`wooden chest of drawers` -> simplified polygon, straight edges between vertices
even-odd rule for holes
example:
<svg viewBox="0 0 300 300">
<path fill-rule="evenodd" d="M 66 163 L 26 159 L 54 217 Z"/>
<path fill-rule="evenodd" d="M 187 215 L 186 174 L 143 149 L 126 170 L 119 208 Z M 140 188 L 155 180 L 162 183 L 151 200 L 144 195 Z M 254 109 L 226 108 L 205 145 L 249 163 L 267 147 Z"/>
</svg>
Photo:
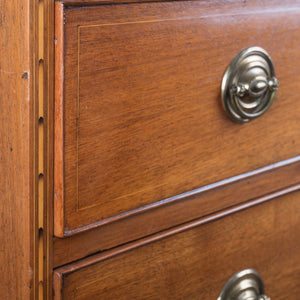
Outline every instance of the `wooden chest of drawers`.
<svg viewBox="0 0 300 300">
<path fill-rule="evenodd" d="M 252 268 L 260 273 L 265 283 L 265 294 L 274 299 L 298 299 L 300 283 L 300 218 L 300 103 L 297 98 L 300 87 L 300 5 L 294 1 L 163 1 L 43 0 L 38 3 L 28 0 L 31 15 L 28 52 L 30 73 L 24 73 L 20 79 L 28 81 L 32 100 L 26 113 L 30 141 L 22 141 L 29 162 L 25 167 L 29 208 L 20 211 L 28 216 L 20 225 L 26 229 L 23 251 L 28 258 L 26 267 L 32 271 L 26 278 L 30 289 L 24 295 L 36 299 L 216 299 L 231 276 L 241 270 Z M 265 49 L 272 59 L 279 85 L 274 103 L 265 114 L 245 124 L 234 123 L 226 114 L 222 106 L 221 85 L 224 74 L 230 63 L 242 50 L 255 46 Z M 12 194 L 8 189 L 11 176 L 17 181 L 17 176 L 7 171 L 6 192 Z M 3 239 L 9 239 L 4 229 Z"/>
</svg>

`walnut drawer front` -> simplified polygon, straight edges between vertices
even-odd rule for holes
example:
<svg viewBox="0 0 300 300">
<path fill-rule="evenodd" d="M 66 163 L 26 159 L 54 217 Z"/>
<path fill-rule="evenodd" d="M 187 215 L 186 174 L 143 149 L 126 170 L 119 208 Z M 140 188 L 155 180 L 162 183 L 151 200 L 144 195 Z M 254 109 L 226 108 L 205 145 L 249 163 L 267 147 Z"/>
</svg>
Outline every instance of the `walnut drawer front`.
<svg viewBox="0 0 300 300">
<path fill-rule="evenodd" d="M 216 299 L 226 282 L 235 273 L 246 268 L 255 268 L 262 276 L 265 283 L 265 293 L 272 299 L 282 300 L 289 299 L 297 299 L 300 291 L 299 279 L 300 275 L 300 237 L 299 233 L 300 225 L 299 215 L 300 211 L 300 192 L 298 191 L 243 211 L 200 226 L 195 222 L 149 238 L 115 249 L 57 269 L 54 274 L 55 299 Z"/>
<path fill-rule="evenodd" d="M 300 88 L 300 8 L 288 2 L 267 6 L 268 1 L 254 1 L 246 7 L 239 1 L 226 4 L 207 4 L 202 1 L 180 2 L 87 6 L 66 6 L 62 3 L 56 3 L 56 58 L 55 141 L 55 234 L 61 237 L 91 225 L 110 222 L 116 216 L 122 215 L 171 197 L 299 155 L 300 143 L 300 103 L 295 89 Z M 227 118 L 222 108 L 220 96 L 220 86 L 224 72 L 235 55 L 249 46 L 259 46 L 267 50 L 272 57 L 280 86 L 274 104 L 265 115 L 245 125 L 235 124 Z"/>
</svg>

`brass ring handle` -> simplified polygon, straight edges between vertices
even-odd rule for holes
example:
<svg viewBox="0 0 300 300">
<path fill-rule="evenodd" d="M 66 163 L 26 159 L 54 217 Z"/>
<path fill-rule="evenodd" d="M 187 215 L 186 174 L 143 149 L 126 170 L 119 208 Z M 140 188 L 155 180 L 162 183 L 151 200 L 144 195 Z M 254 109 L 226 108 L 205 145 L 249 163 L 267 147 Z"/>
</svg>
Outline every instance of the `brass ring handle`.
<svg viewBox="0 0 300 300">
<path fill-rule="evenodd" d="M 252 269 L 246 269 L 235 274 L 231 277 L 224 287 L 222 291 L 217 300 L 269 300 L 271 299 L 264 294 L 264 284 L 262 278 L 258 272 Z"/>
<path fill-rule="evenodd" d="M 259 47 L 250 47 L 239 53 L 233 60 L 227 69 L 224 75 L 221 89 L 223 106 L 230 119 L 239 123 L 245 123 L 264 114 L 271 106 L 276 95 L 278 87 L 278 81 L 275 76 L 275 70 L 271 58 L 265 50 Z"/>
</svg>

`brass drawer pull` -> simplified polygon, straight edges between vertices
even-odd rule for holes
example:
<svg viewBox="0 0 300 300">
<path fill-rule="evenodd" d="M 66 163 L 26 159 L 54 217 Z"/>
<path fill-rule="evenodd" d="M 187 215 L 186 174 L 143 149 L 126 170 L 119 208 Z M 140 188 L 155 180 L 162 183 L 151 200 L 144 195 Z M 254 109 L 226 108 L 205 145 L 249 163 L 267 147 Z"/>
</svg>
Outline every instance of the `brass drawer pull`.
<svg viewBox="0 0 300 300">
<path fill-rule="evenodd" d="M 264 294 L 264 284 L 262 279 L 259 273 L 252 269 L 246 269 L 235 274 L 231 277 L 224 287 L 222 291 L 217 300 L 269 300 L 271 299 Z"/>
<path fill-rule="evenodd" d="M 268 110 L 275 98 L 278 87 L 278 81 L 275 76 L 275 72 L 271 58 L 265 50 L 259 47 L 250 47 L 239 53 L 233 60 L 227 69 L 223 78 L 222 85 L 222 98 L 223 106 L 228 116 L 234 121 L 240 123 L 245 123 L 260 116 Z"/>
</svg>

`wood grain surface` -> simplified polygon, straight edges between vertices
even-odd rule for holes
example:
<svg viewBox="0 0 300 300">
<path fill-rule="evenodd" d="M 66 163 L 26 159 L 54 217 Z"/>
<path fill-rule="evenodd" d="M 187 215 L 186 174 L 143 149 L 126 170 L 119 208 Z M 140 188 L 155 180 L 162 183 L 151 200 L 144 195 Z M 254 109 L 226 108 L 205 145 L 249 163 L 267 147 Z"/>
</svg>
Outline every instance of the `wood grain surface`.
<svg viewBox="0 0 300 300">
<path fill-rule="evenodd" d="M 63 193 L 61 188 L 62 180 L 56 180 L 55 192 L 57 207 L 55 219 L 57 236 L 74 233 L 78 230 L 86 230 L 103 222 L 113 221 L 114 217 L 173 196 L 234 176 L 299 155 L 300 143 L 299 129 L 300 111 L 295 88 L 300 81 L 297 62 L 300 61 L 299 42 L 300 9 L 298 5 L 266 6 L 264 1 L 254 1 L 246 5 L 241 2 L 209 5 L 206 1 L 182 2 L 76 7 L 66 7 L 64 13 L 64 28 L 59 30 L 65 39 L 57 38 L 57 50 L 64 44 L 64 84 L 61 96 L 56 98 L 57 110 L 63 111 L 64 127 L 58 119 L 55 131 L 64 133 L 63 144 L 58 133 L 56 155 L 61 159 L 55 163 L 55 177 L 61 179 L 63 168 Z M 223 74 L 234 56 L 247 47 L 255 45 L 265 48 L 272 57 L 280 84 L 277 99 L 266 115 L 246 125 L 237 125 L 228 120 L 221 107 L 220 86 Z"/>
<path fill-rule="evenodd" d="M 64 209 L 64 203 L 60 199 L 61 195 L 64 195 L 64 176 L 63 153 L 62 149 L 63 145 L 63 130 L 59 130 L 63 127 L 63 90 L 64 80 L 63 69 L 62 67 L 64 63 L 64 28 L 63 30 L 64 16 L 63 5 L 57 1 L 55 4 L 55 79 L 55 98 L 56 100 L 54 110 L 55 125 L 54 128 L 54 164 L 55 168 L 54 185 L 55 189 L 54 194 L 54 207 L 55 215 L 54 230 L 56 235 L 61 236 L 63 235 L 64 221 L 64 217 L 63 213 Z"/>
<path fill-rule="evenodd" d="M 276 196 L 282 195 L 300 187 L 300 162 L 292 161 L 290 164 L 263 172 L 250 175 L 238 179 L 234 178 L 230 181 L 216 183 L 197 192 L 191 193 L 170 199 L 159 205 L 146 208 L 132 215 L 121 218 L 118 221 L 101 226 L 94 229 L 64 238 L 54 238 L 54 267 L 56 267 L 81 259 L 94 253 L 106 250 L 155 233 L 201 217 L 208 216 L 222 209 L 236 206 L 243 210 L 244 205 L 254 205 L 271 199 Z M 283 188 L 289 185 L 293 185 L 287 189 Z M 238 207 L 239 202 L 244 204 Z"/>
<path fill-rule="evenodd" d="M 0 8 L 0 130 L 0 229 L 0 299 L 33 299 L 38 294 L 37 247 L 37 216 L 36 189 L 37 159 L 36 144 L 37 88 L 37 2 L 28 0 L 24 1 L 13 0 L 9 1 L 1 1 Z"/>
<path fill-rule="evenodd" d="M 54 164 L 54 98 L 55 89 L 54 82 L 54 4 L 54 0 L 45 0 L 38 2 L 43 4 L 43 10 L 42 12 L 44 20 L 42 24 L 43 40 L 43 70 L 44 74 L 43 91 L 43 104 L 44 142 L 44 191 L 43 208 L 44 222 L 43 226 L 44 230 L 44 234 L 43 273 L 43 299 L 53 299 L 52 295 L 53 289 L 52 285 L 53 273 L 53 218 L 54 190 L 53 186 L 54 174 L 53 176 Z"/>
<path fill-rule="evenodd" d="M 241 268 L 256 267 L 265 278 L 267 294 L 273 299 L 296 299 L 299 293 L 299 192 L 292 192 L 299 189 L 299 103 L 296 92 L 299 87 L 300 35 L 299 5 L 293 1 L 237 1 L 173 1 L 133 0 L 28 0 L 22 1 L 13 0 L 0 2 L 0 200 L 0 299 L 52 299 L 52 278 L 54 278 L 55 299 L 112 299 L 117 298 L 184 299 L 215 298 L 229 277 Z M 220 85 L 223 74 L 230 61 L 241 50 L 254 44 L 263 47 L 271 54 L 280 84 L 279 93 L 271 110 L 262 118 L 244 126 L 233 124 L 226 117 L 220 105 Z M 54 1 L 57 9 L 54 34 Z M 53 238 L 53 218 L 56 235 L 64 238 Z M 52 277 L 53 265 L 58 268 Z"/>
<path fill-rule="evenodd" d="M 62 3 L 66 6 L 98 5 L 113 4 L 133 3 L 156 2 L 173 2 L 169 0 L 56 0 Z M 210 8 L 213 7 L 217 7 L 222 8 L 225 3 L 227 7 L 230 6 L 233 8 L 240 4 L 240 0 L 232 0 L 224 2 L 223 0 L 213 0 L 215 1 L 207 0 L 201 0 L 202 7 L 206 7 Z M 283 8 L 291 6 L 291 4 L 295 4 L 295 1 L 287 0 L 289 1 L 276 0 L 272 0 L 272 2 L 266 0 L 260 1 L 261 5 L 279 5 Z M 242 4 L 251 8 L 252 4 L 257 5 L 257 2 L 249 1 Z M 198 1 L 194 0 L 192 1 Z"/>
<path fill-rule="evenodd" d="M 177 229 L 173 229 L 173 235 L 160 239 L 159 235 L 99 254 L 73 264 L 67 265 L 56 270 L 54 274 L 55 292 L 55 299 L 209 299 L 216 299 L 228 279 L 236 272 L 249 268 L 255 268 L 262 276 L 265 283 L 265 293 L 272 299 L 280 300 L 291 299 L 297 299 L 300 291 L 299 287 L 300 266 L 298 262 L 300 258 L 300 221 L 298 216 L 300 212 L 299 191 L 260 205 L 201 226 L 197 226 L 197 221 Z"/>
</svg>

